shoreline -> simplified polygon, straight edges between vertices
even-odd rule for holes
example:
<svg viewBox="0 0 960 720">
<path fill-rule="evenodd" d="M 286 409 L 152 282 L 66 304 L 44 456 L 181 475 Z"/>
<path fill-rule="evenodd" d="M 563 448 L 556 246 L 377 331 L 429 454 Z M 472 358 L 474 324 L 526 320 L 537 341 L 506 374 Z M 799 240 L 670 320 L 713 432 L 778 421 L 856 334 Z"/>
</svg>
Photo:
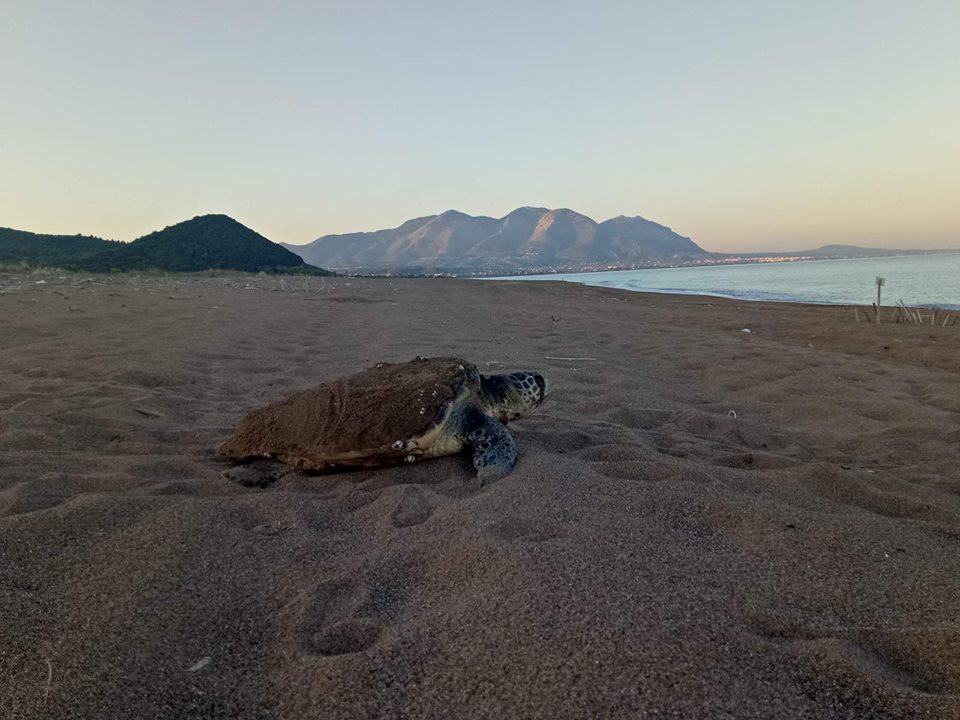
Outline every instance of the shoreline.
<svg viewBox="0 0 960 720">
<path fill-rule="evenodd" d="M 820 305 L 839 305 L 871 307 L 876 292 L 851 293 L 849 276 L 855 274 L 854 263 L 892 260 L 893 256 L 833 259 L 816 259 L 784 263 L 758 263 L 712 266 L 687 266 L 683 267 L 510 276 L 483 278 L 510 281 L 563 281 L 598 287 L 614 287 L 632 292 L 653 292 L 678 295 L 696 295 L 725 298 L 748 302 L 791 302 Z M 899 301 L 901 295 L 907 298 L 907 305 L 920 308 L 960 310 L 960 298 L 954 294 L 950 302 L 929 299 L 929 295 L 943 294 L 948 276 L 941 272 L 936 289 L 925 298 L 916 294 L 916 287 L 926 287 L 925 268 L 899 266 L 895 268 L 880 265 L 869 269 L 871 274 L 895 274 L 908 285 L 895 289 L 888 286 L 885 295 L 889 303 L 883 306 L 892 308 L 899 303 L 889 304 L 891 294 Z M 792 271 L 814 264 L 822 266 L 820 270 L 834 270 L 841 264 L 847 265 L 844 275 L 812 274 L 805 268 L 804 273 L 775 277 L 769 274 L 744 276 L 744 269 L 748 266 L 761 273 L 772 269 Z M 694 287 L 670 286 L 651 287 L 648 283 L 665 282 L 682 283 L 685 273 L 701 274 L 693 280 Z M 797 287 L 805 284 L 819 288 L 819 293 L 785 293 L 780 287 Z M 704 279 L 718 267 L 726 268 L 713 281 Z M 646 283 L 645 287 L 632 287 L 633 280 Z M 926 260 L 930 254 L 913 256 L 919 260 Z M 718 287 L 702 286 L 709 282 L 720 283 Z M 959 255 L 955 251 L 936 255 Z"/>
</svg>

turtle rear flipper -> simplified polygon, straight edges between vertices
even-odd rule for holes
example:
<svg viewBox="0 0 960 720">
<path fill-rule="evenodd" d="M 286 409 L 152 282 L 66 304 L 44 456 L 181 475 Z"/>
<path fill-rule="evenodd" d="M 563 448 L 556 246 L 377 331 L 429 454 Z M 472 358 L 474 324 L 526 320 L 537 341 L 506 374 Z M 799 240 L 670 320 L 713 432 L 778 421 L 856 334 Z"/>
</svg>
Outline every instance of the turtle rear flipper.
<svg viewBox="0 0 960 720">
<path fill-rule="evenodd" d="M 465 442 L 472 447 L 474 466 L 477 470 L 481 486 L 499 479 L 511 472 L 517 460 L 516 446 L 510 433 L 504 424 L 473 407 L 465 408 L 460 419 L 460 430 Z"/>
</svg>

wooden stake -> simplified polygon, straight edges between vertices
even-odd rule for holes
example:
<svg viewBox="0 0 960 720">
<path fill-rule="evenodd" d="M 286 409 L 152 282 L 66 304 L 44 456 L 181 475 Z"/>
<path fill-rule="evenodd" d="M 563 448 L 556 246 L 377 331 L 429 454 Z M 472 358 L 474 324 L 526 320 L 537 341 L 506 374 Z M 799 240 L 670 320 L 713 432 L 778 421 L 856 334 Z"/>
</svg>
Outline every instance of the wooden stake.
<svg viewBox="0 0 960 720">
<path fill-rule="evenodd" d="M 876 305 L 877 309 L 877 313 L 876 320 L 877 324 L 880 324 L 880 315 L 879 310 L 881 303 L 881 289 L 885 283 L 885 278 L 877 276 L 876 278 L 877 292 L 877 301 Z"/>
</svg>

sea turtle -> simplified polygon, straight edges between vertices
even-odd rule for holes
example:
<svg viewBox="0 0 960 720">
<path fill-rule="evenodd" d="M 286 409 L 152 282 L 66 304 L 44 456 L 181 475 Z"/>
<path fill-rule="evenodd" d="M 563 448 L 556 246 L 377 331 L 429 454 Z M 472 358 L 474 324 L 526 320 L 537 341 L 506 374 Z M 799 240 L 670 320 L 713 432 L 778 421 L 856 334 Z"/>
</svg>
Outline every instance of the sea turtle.
<svg viewBox="0 0 960 720">
<path fill-rule="evenodd" d="M 484 377 L 472 363 L 454 357 L 419 358 L 403 363 L 381 363 L 360 372 L 300 392 L 247 414 L 232 437 L 219 448 L 222 455 L 244 464 L 223 473 L 241 484 L 263 486 L 296 468 L 317 473 L 364 467 L 379 467 L 458 453 L 466 447 L 472 448 L 473 460 L 481 484 L 503 477 L 514 468 L 517 448 L 504 423 L 529 414 L 543 402 L 550 388 L 544 376 L 531 370 Z"/>
</svg>

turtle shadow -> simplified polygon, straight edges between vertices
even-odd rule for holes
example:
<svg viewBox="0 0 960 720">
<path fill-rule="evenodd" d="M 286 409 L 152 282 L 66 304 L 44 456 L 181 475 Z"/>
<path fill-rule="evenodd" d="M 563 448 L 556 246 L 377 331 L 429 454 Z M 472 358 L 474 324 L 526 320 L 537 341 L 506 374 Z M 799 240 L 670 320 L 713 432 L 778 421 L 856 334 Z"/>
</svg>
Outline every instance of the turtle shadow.
<svg viewBox="0 0 960 720">
<path fill-rule="evenodd" d="M 264 491 L 276 488 L 287 492 L 316 494 L 327 498 L 341 496 L 345 503 L 345 510 L 353 512 L 373 503 L 386 490 L 401 487 L 425 487 L 432 493 L 453 499 L 470 497 L 486 487 L 480 480 L 469 452 L 462 452 L 454 455 L 423 460 L 413 463 L 399 463 L 377 468 L 330 468 L 322 470 L 309 470 L 298 468 L 271 459 L 256 459 L 246 462 L 240 462 L 219 456 L 213 460 L 224 468 L 219 472 L 220 477 L 236 485 L 254 491 Z M 433 508 L 422 493 L 423 500 L 415 502 L 410 494 L 395 512 L 393 522 L 398 528 L 419 524 L 427 519 Z"/>
</svg>

